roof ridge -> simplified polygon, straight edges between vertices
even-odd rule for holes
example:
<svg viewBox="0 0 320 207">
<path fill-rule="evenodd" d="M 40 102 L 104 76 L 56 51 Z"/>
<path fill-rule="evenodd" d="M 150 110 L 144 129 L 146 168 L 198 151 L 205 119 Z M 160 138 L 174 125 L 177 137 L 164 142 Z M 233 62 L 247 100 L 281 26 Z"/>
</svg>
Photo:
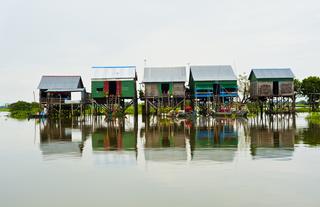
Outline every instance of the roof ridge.
<svg viewBox="0 0 320 207">
<path fill-rule="evenodd" d="M 233 67 L 229 64 L 221 64 L 219 65 L 190 65 L 190 67 L 203 67 L 201 66 L 206 67 L 211 67 L 214 66 L 212 67 L 218 66 L 216 67 L 221 66 L 228 66 Z"/>
<path fill-rule="evenodd" d="M 128 66 L 93 66 L 90 68 L 95 69 L 123 69 L 136 68 L 136 66 L 130 65 Z"/>
<path fill-rule="evenodd" d="M 44 75 L 41 77 L 81 77 L 81 75 Z"/>
<path fill-rule="evenodd" d="M 291 70 L 291 68 L 254 68 L 251 70 Z"/>
<path fill-rule="evenodd" d="M 176 69 L 180 68 L 181 70 L 181 68 L 185 69 L 187 67 L 185 66 L 167 66 L 169 67 L 165 66 L 154 66 L 150 67 L 144 67 L 145 70 L 146 68 L 149 69 L 169 69 L 176 68 Z"/>
</svg>

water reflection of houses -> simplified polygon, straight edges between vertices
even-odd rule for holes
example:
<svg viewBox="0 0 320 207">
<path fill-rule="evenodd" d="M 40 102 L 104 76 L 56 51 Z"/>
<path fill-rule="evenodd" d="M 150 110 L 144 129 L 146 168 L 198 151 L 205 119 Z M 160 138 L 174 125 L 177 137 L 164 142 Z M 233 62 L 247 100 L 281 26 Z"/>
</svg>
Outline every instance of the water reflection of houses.
<svg viewBox="0 0 320 207">
<path fill-rule="evenodd" d="M 295 127 L 295 123 L 292 119 L 292 117 L 287 117 L 284 119 L 275 119 L 265 118 L 265 120 L 255 121 L 254 119 L 250 124 L 251 149 L 251 153 L 254 158 L 288 158 L 292 156 L 294 149 Z"/>
<path fill-rule="evenodd" d="M 83 145 L 84 142 L 88 136 L 90 132 L 90 127 L 81 123 L 77 121 L 69 120 L 48 120 L 50 119 L 42 121 L 39 126 L 40 128 L 40 149 L 44 157 L 48 159 L 55 159 L 59 157 L 79 157 L 82 155 Z"/>
<path fill-rule="evenodd" d="M 137 131 L 137 127 L 132 121 L 128 120 L 124 120 L 120 121 L 118 120 L 114 122 L 98 122 L 94 124 L 92 135 L 92 148 L 96 163 L 105 164 L 131 164 L 136 163 L 136 149 Z"/>
<path fill-rule="evenodd" d="M 238 120 L 225 119 L 199 118 L 194 122 L 186 120 L 180 121 L 180 123 L 165 119 L 161 120 L 157 120 L 150 123 L 147 122 L 146 126 L 143 130 L 145 139 L 145 145 L 146 149 L 144 151 L 146 160 L 159 161 L 200 160 L 207 160 L 223 162 L 228 161 L 232 161 L 237 150 L 238 138 L 237 126 Z"/>
<path fill-rule="evenodd" d="M 154 117 L 154 118 L 151 122 L 147 122 L 145 127 L 141 131 L 141 136 L 145 137 L 145 148 L 143 152 L 144 154 L 145 160 L 160 161 L 177 161 L 186 160 L 188 156 L 186 150 L 186 143 L 190 136 L 186 133 L 186 129 L 183 121 L 178 123 L 170 119 L 158 119 Z"/>
<path fill-rule="evenodd" d="M 215 119 L 207 118 L 200 118 L 196 123 L 193 130 L 191 130 L 191 139 L 194 144 L 193 153 L 193 160 L 210 160 L 222 162 L 232 161 L 234 158 L 236 150 L 237 152 L 238 140 L 238 135 L 237 126 L 241 121 L 234 119 L 225 119 L 219 118 Z"/>
<path fill-rule="evenodd" d="M 136 133 L 132 130 L 125 130 L 125 128 L 121 125 L 117 126 L 101 127 L 96 127 L 92 134 L 92 147 L 93 151 L 102 151 L 121 150 L 133 150 L 135 149 L 136 141 Z"/>
</svg>

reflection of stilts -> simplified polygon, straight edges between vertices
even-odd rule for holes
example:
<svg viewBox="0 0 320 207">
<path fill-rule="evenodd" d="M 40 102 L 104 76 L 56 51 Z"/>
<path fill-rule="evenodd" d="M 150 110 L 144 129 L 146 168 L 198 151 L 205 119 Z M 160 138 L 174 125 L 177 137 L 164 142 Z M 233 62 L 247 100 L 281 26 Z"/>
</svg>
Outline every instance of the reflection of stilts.
<svg viewBox="0 0 320 207">
<path fill-rule="evenodd" d="M 185 139 L 185 145 L 187 157 L 187 162 L 190 162 L 192 159 L 192 152 L 191 148 L 190 139 L 186 138 Z"/>
<path fill-rule="evenodd" d="M 138 166 L 144 167 L 146 166 L 145 151 L 145 147 L 144 147 L 146 143 L 145 137 L 141 137 L 137 138 L 137 143 L 136 147 L 137 153 L 137 162 Z"/>
</svg>

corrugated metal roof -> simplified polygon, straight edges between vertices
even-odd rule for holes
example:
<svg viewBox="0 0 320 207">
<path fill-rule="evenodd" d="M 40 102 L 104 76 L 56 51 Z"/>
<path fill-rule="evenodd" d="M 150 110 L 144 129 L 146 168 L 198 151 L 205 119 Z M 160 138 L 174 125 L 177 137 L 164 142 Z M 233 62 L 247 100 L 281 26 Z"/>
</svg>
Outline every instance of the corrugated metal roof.
<svg viewBox="0 0 320 207">
<path fill-rule="evenodd" d="M 232 67 L 229 65 L 204 65 L 202 66 L 190 66 L 190 69 L 192 74 L 193 80 L 198 81 L 220 81 L 233 80 L 237 80 L 237 78 L 233 71 Z"/>
<path fill-rule="evenodd" d="M 81 76 L 42 76 L 38 89 L 56 89 L 73 90 L 78 88 L 80 81 L 82 84 Z"/>
<path fill-rule="evenodd" d="M 290 68 L 275 68 L 271 69 L 252 69 L 251 74 L 250 72 L 249 80 L 251 76 L 253 72 L 255 76 L 258 79 L 275 78 L 294 78 L 294 75 Z"/>
<path fill-rule="evenodd" d="M 186 82 L 186 68 L 183 66 L 179 67 L 148 67 L 144 68 L 144 77 L 143 81 L 144 83 L 149 82 Z"/>
<path fill-rule="evenodd" d="M 136 77 L 136 67 L 134 66 L 94 66 L 93 68 L 92 66 L 93 72 L 92 80 L 93 79 L 135 79 Z"/>
</svg>

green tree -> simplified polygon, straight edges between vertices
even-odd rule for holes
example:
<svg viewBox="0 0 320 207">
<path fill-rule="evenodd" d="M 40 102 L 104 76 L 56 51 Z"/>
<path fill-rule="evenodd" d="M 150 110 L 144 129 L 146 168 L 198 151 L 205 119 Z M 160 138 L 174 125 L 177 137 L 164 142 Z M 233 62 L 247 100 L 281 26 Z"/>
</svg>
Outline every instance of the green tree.
<svg viewBox="0 0 320 207">
<path fill-rule="evenodd" d="M 308 101 L 312 108 L 312 111 L 316 111 L 317 107 L 318 108 L 320 96 L 320 78 L 315 76 L 311 76 L 304 79 L 303 80 L 301 84 L 301 93 L 308 98 Z"/>
<path fill-rule="evenodd" d="M 302 82 L 300 80 L 296 79 L 294 79 L 294 90 L 295 94 L 300 95 L 302 94 L 301 90 Z"/>
<path fill-rule="evenodd" d="M 30 103 L 23 101 L 18 101 L 18 102 L 10 104 L 9 106 L 9 110 L 10 112 L 12 117 L 17 118 L 22 118 L 20 119 L 26 118 L 30 115 L 36 114 L 37 113 L 41 111 L 40 109 L 40 105 L 38 103 L 32 102 L 34 103 Z"/>
</svg>

